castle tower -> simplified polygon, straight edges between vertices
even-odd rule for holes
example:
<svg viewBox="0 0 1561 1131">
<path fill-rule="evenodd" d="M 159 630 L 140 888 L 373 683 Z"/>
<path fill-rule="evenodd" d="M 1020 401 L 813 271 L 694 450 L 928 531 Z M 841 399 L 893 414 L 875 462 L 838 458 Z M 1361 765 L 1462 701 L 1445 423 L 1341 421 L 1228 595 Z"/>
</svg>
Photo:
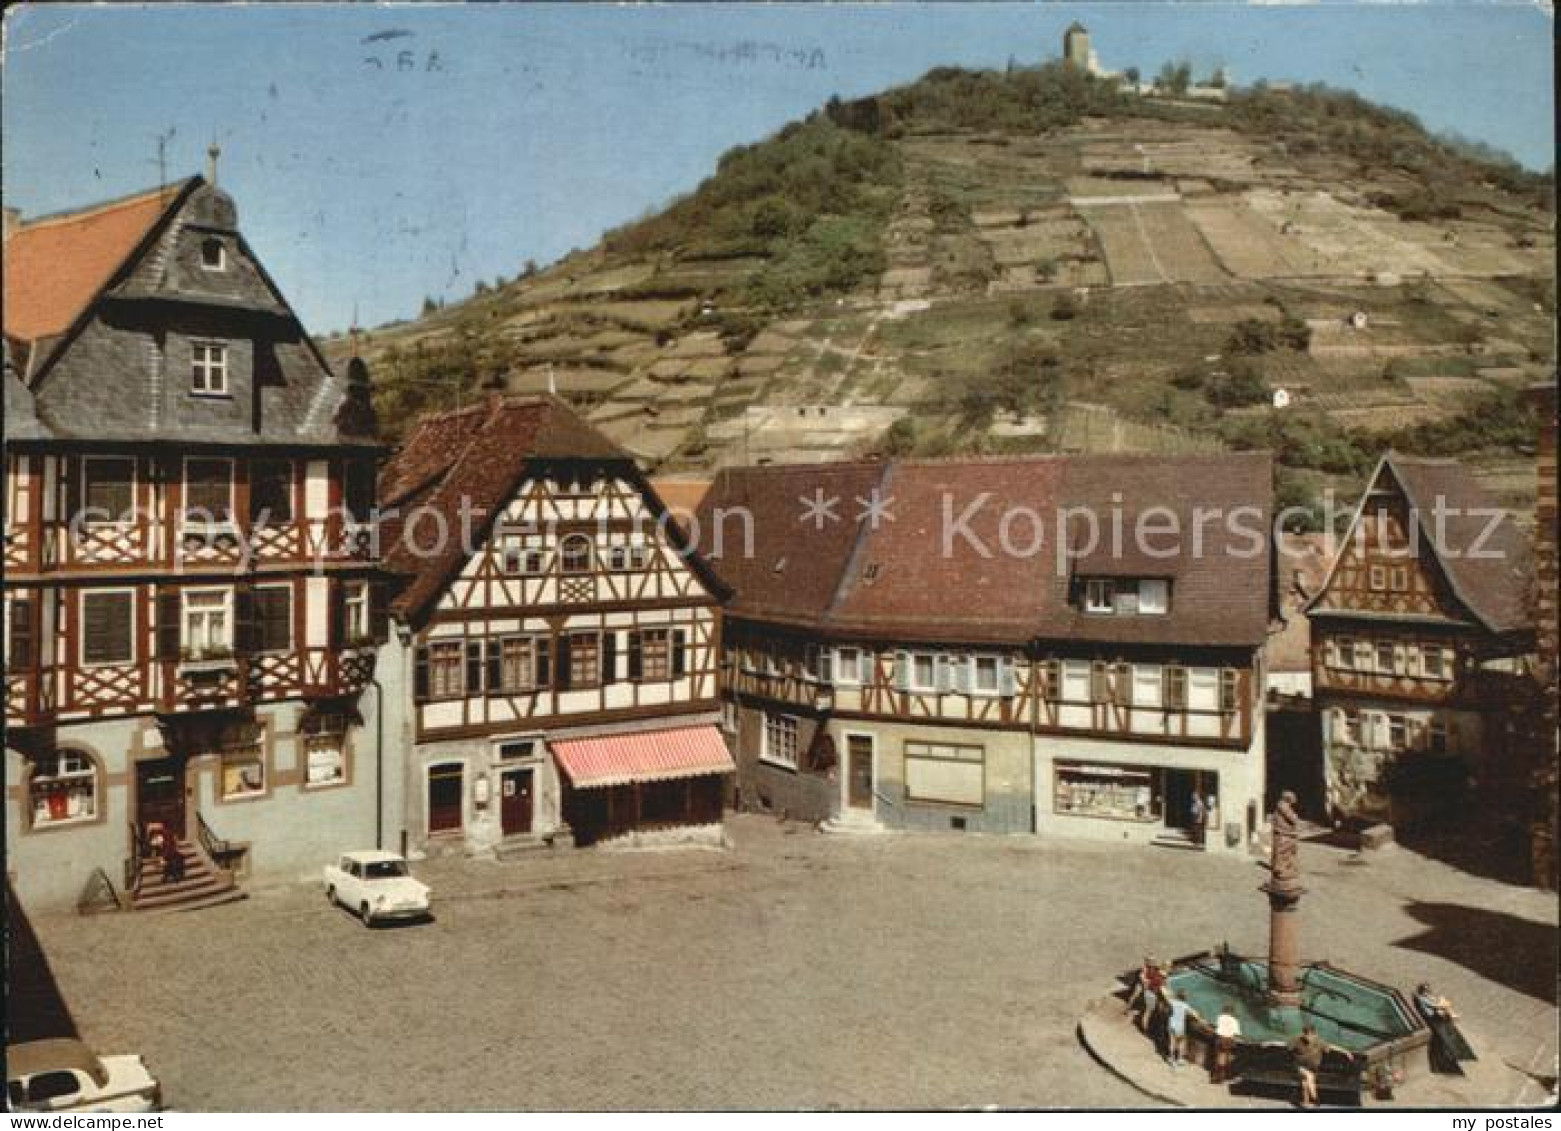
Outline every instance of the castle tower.
<svg viewBox="0 0 1561 1131">
<path fill-rule="evenodd" d="M 1092 54 L 1088 30 L 1081 24 L 1075 21 L 1065 32 L 1063 40 L 1063 54 L 1065 62 L 1087 72 L 1092 70 Z"/>
</svg>

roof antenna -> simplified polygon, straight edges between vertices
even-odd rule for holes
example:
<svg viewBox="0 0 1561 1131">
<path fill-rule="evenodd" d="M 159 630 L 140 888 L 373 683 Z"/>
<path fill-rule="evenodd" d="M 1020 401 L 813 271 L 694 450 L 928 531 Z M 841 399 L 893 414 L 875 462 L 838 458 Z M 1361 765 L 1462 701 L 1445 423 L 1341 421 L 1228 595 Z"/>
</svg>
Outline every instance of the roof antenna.
<svg viewBox="0 0 1561 1131">
<path fill-rule="evenodd" d="M 168 142 L 177 134 L 177 126 L 171 126 L 168 130 L 155 136 L 157 151 L 155 161 L 159 171 L 159 192 L 162 193 L 167 188 L 167 150 Z"/>
</svg>

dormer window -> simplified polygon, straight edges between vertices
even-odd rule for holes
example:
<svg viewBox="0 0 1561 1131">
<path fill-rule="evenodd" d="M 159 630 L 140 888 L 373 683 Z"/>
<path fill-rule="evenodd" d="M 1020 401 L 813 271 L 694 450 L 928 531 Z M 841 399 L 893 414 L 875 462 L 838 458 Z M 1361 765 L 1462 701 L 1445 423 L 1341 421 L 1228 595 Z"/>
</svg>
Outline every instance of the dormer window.
<svg viewBox="0 0 1561 1131">
<path fill-rule="evenodd" d="M 1114 611 L 1114 585 L 1110 580 L 1100 579 L 1092 579 L 1085 582 L 1085 611 L 1093 613 L 1110 613 Z"/>
<path fill-rule="evenodd" d="M 1138 615 L 1166 615 L 1169 611 L 1170 583 L 1162 579 L 1086 579 L 1083 584 L 1083 610 L 1090 614 L 1129 616 Z"/>
<path fill-rule="evenodd" d="M 216 271 L 222 271 L 226 269 L 226 250 L 222 240 L 213 237 L 203 240 L 201 244 L 201 262 L 204 269 Z"/>
<path fill-rule="evenodd" d="M 228 377 L 228 348 L 221 343 L 198 342 L 192 344 L 191 392 L 197 395 L 208 396 L 227 396 L 229 392 Z"/>
<path fill-rule="evenodd" d="M 1138 583 L 1138 612 L 1142 615 L 1162 615 L 1168 612 L 1169 590 L 1168 583 L 1163 580 L 1143 580 Z"/>
</svg>

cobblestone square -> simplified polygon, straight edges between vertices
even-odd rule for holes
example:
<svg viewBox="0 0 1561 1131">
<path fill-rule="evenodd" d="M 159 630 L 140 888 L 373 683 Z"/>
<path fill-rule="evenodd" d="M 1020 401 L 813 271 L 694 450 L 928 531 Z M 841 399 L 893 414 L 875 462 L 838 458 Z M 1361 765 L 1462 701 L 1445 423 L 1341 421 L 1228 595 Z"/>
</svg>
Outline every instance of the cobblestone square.
<svg viewBox="0 0 1561 1131">
<path fill-rule="evenodd" d="M 1241 953 L 1263 952 L 1267 915 L 1256 862 L 1181 851 L 1055 840 L 945 835 L 835 837 L 753 816 L 729 817 L 730 849 L 624 853 L 585 851 L 513 861 L 449 860 L 416 867 L 435 888 L 436 922 L 370 930 L 327 904 L 318 882 L 254 890 L 246 902 L 188 914 L 37 915 L 33 922 L 83 1036 L 103 1052 L 137 1051 L 148 1057 L 175 1109 L 535 1109 L 1136 1106 L 1152 1102 L 1091 1059 L 1075 1035 L 1080 1012 L 1149 949 L 1168 957 L 1228 941 Z M 1302 951 L 1407 989 L 1427 978 L 1453 1000 L 1492 1054 L 1530 1075 L 1530 1085 L 1490 1104 L 1539 1102 L 1555 1072 L 1557 913 L 1555 896 L 1480 878 L 1398 847 L 1369 855 L 1305 844 Z"/>
</svg>

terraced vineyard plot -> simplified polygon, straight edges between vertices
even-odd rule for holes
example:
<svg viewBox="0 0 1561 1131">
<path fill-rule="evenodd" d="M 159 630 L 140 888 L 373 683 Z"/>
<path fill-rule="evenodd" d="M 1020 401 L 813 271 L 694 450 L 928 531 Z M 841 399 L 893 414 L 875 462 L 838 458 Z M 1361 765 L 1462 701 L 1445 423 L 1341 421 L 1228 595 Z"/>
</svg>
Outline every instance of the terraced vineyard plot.
<svg viewBox="0 0 1561 1131">
<path fill-rule="evenodd" d="M 1447 264 L 1427 249 L 1397 237 L 1398 220 L 1381 210 L 1354 208 L 1323 192 L 1281 194 L 1271 190 L 1257 190 L 1246 195 L 1250 206 L 1273 225 L 1288 226 L 1333 274 L 1362 276 L 1440 274 L 1447 272 Z"/>
<path fill-rule="evenodd" d="M 1161 205 L 1129 205 L 1080 209 L 1103 244 L 1112 282 L 1119 287 L 1170 282 L 1219 283 L 1227 278 L 1186 216 L 1180 203 Z"/>
<path fill-rule="evenodd" d="M 1307 250 L 1295 237 L 1283 235 L 1265 218 L 1249 209 L 1242 198 L 1225 196 L 1209 199 L 1197 199 L 1187 202 L 1187 215 L 1198 228 L 1224 267 L 1232 274 L 1245 279 L 1259 279 L 1328 274 L 1327 268 L 1319 256 Z"/>
</svg>

